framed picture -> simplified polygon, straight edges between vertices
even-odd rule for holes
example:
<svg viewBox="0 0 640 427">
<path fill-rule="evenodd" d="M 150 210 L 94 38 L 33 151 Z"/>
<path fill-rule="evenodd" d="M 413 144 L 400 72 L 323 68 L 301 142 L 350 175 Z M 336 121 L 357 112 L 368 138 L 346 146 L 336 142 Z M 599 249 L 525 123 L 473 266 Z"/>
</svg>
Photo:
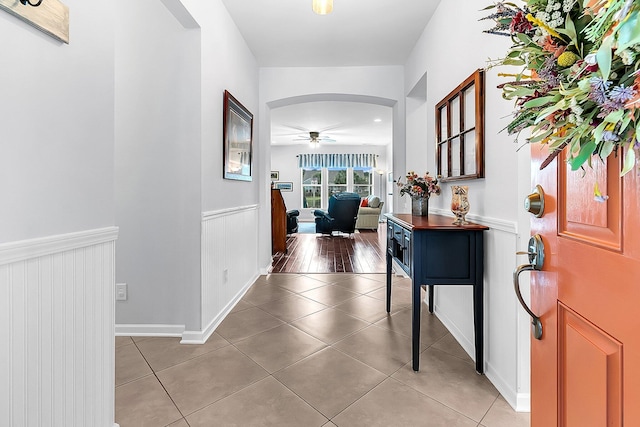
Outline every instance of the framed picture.
<svg viewBox="0 0 640 427">
<path fill-rule="evenodd" d="M 293 190 L 293 182 L 276 182 L 275 184 L 275 188 L 278 189 L 279 189 L 284 192 L 292 192 Z"/>
<path fill-rule="evenodd" d="M 279 179 L 279 171 L 271 171 L 270 174 L 270 180 L 273 181 L 278 181 Z"/>
<path fill-rule="evenodd" d="M 227 179 L 247 181 L 252 181 L 252 147 L 253 115 L 235 98 L 225 89 L 224 96 L 223 129 L 223 177 Z"/>
</svg>

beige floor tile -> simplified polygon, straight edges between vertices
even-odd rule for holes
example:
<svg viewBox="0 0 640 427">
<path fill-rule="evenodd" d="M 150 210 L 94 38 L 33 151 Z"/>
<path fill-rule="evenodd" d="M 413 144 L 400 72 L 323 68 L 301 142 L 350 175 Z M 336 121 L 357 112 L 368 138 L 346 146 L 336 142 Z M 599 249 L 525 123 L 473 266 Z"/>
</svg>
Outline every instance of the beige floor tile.
<svg viewBox="0 0 640 427">
<path fill-rule="evenodd" d="M 502 396 L 499 396 L 494 403 L 489 411 L 482 420 L 481 423 L 484 427 L 530 427 L 530 413 L 523 413 L 515 412 L 511 406 L 506 402 Z"/>
<path fill-rule="evenodd" d="M 330 419 L 361 397 L 385 379 L 385 375 L 332 348 L 327 348 L 273 375 L 277 379 L 321 413 Z"/>
<path fill-rule="evenodd" d="M 259 282 L 275 284 L 280 284 L 302 277 L 302 275 L 293 273 L 291 274 L 271 274 L 259 276 L 255 283 Z"/>
<path fill-rule="evenodd" d="M 133 342 L 131 344 L 119 347 L 115 349 L 115 385 L 117 386 L 137 379 L 148 375 L 153 372 L 138 349 Z"/>
<path fill-rule="evenodd" d="M 286 322 L 290 322 L 297 319 L 327 308 L 327 306 L 298 295 L 293 295 L 261 305 L 258 307 L 278 318 Z"/>
<path fill-rule="evenodd" d="M 357 293 L 366 293 L 374 291 L 378 289 L 385 288 L 386 286 L 385 282 L 375 280 L 360 276 L 355 276 L 352 278 L 347 280 L 341 281 L 336 283 L 336 285 Z"/>
<path fill-rule="evenodd" d="M 392 287 L 391 303 L 398 306 L 411 307 L 412 303 L 412 292 L 410 286 L 398 286 L 394 284 Z M 370 296 L 386 302 L 386 287 L 382 287 L 366 294 Z M 422 300 L 427 293 L 422 290 Z"/>
<path fill-rule="evenodd" d="M 386 274 L 359 274 L 358 276 L 373 280 L 375 280 L 384 284 L 386 284 Z"/>
<path fill-rule="evenodd" d="M 452 335 L 449 333 L 434 343 L 432 347 L 443 351 L 453 355 L 462 359 L 470 363 L 474 363 L 471 358 L 464 349 Z"/>
<path fill-rule="evenodd" d="M 231 311 L 230 313 L 234 313 L 248 309 L 254 307 L 254 305 L 242 300 L 240 300 L 234 307 Z"/>
<path fill-rule="evenodd" d="M 151 375 L 115 388 L 115 421 L 122 427 L 141 427 L 146 426 L 150 427 L 165 426 L 170 424 L 182 418 L 182 416 L 154 375 Z"/>
<path fill-rule="evenodd" d="M 255 305 L 255 306 L 283 298 L 287 296 L 293 295 L 293 293 L 277 285 L 278 284 L 257 282 L 252 285 L 250 290 L 243 296 L 242 301 Z"/>
<path fill-rule="evenodd" d="M 329 308 L 315 313 L 292 322 L 291 324 L 328 344 L 332 344 L 361 329 L 366 327 L 370 324 L 338 310 Z"/>
<path fill-rule="evenodd" d="M 116 336 L 115 339 L 115 348 L 134 343 L 133 342 L 133 340 L 128 336 Z"/>
<path fill-rule="evenodd" d="M 323 425 L 322 427 L 337 427 L 333 422 L 329 421 L 329 422 Z"/>
<path fill-rule="evenodd" d="M 180 344 L 180 338 L 160 338 L 156 337 L 141 342 L 137 344 L 139 349 L 153 370 L 157 372 L 185 361 L 230 344 L 217 333 L 213 333 L 206 343 L 201 345 L 184 344 Z"/>
<path fill-rule="evenodd" d="M 396 333 L 387 329 L 372 326 L 355 333 L 333 345 L 333 347 L 388 375 L 392 374 L 411 360 L 411 342 L 410 338 Z"/>
<path fill-rule="evenodd" d="M 131 338 L 135 343 L 140 342 L 154 337 L 150 336 L 131 336 Z"/>
<path fill-rule="evenodd" d="M 189 425 L 185 419 L 183 418 L 173 423 L 166 427 L 189 427 Z"/>
<path fill-rule="evenodd" d="M 288 280 L 277 285 L 292 292 L 300 293 L 326 285 L 324 281 L 316 279 L 312 277 L 308 276 L 300 276 L 292 280 Z"/>
<path fill-rule="evenodd" d="M 334 308 L 371 323 L 373 323 L 385 318 L 389 315 L 386 311 L 386 304 L 385 302 L 367 295 L 362 295 L 346 301 L 334 307 Z M 392 314 L 400 310 L 400 307 L 393 305 L 391 307 L 391 314 Z"/>
<path fill-rule="evenodd" d="M 476 427 L 477 423 L 457 412 L 395 380 L 389 378 L 365 396 L 334 418 L 335 424 L 341 427 L 377 427 L 399 426 L 458 427 Z"/>
<path fill-rule="evenodd" d="M 184 415 L 188 415 L 269 375 L 266 371 L 234 347 L 228 346 L 195 358 L 157 373 L 158 378 L 180 410 Z"/>
<path fill-rule="evenodd" d="M 318 280 L 320 280 L 326 283 L 335 283 L 352 278 L 354 274 L 348 273 L 319 273 L 315 274 L 308 274 L 305 276 Z"/>
<path fill-rule="evenodd" d="M 340 286 L 326 285 L 325 286 L 300 293 L 300 295 L 326 305 L 333 306 L 341 303 L 349 299 L 357 297 L 359 294 L 348 290 Z"/>
<path fill-rule="evenodd" d="M 223 426 L 228 427 L 263 426 L 296 427 L 302 426 L 319 427 L 326 423 L 327 419 L 271 376 L 254 384 L 205 408 L 192 414 L 187 417 L 190 426 L 197 427 Z"/>
<path fill-rule="evenodd" d="M 233 343 L 280 325 L 284 323 L 280 320 L 256 307 L 241 311 L 237 313 L 229 314 L 218 327 L 215 332 L 225 339 Z"/>
<path fill-rule="evenodd" d="M 245 340 L 236 343 L 235 346 L 254 361 L 271 373 L 284 368 L 318 351 L 327 345 L 323 342 L 289 325 L 282 325 L 277 327 L 253 336 Z"/>
<path fill-rule="evenodd" d="M 391 376 L 396 379 L 423 393 L 478 422 L 484 417 L 498 395 L 497 391 L 486 377 L 476 373 L 474 365 L 437 349 L 429 348 L 420 355 L 420 369 L 417 373 L 413 371 L 410 362 Z"/>
<path fill-rule="evenodd" d="M 426 304 L 423 304 L 421 314 L 420 343 L 421 350 L 426 349 L 449 333 L 446 328 L 435 315 L 429 313 Z M 408 308 L 399 311 L 390 316 L 383 319 L 375 323 L 376 326 L 386 328 L 411 338 L 412 334 L 412 309 Z"/>
</svg>

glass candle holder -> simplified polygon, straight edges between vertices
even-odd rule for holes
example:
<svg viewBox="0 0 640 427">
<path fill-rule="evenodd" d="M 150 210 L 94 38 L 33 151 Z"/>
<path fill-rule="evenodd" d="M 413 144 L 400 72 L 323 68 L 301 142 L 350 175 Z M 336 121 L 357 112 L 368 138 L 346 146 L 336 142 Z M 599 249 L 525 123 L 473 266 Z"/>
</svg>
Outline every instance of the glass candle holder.
<svg viewBox="0 0 640 427">
<path fill-rule="evenodd" d="M 468 186 L 463 186 L 455 185 L 451 187 L 452 193 L 451 209 L 456 218 L 453 224 L 456 225 L 464 225 L 469 224 L 465 217 L 469 210 L 468 191 Z"/>
</svg>

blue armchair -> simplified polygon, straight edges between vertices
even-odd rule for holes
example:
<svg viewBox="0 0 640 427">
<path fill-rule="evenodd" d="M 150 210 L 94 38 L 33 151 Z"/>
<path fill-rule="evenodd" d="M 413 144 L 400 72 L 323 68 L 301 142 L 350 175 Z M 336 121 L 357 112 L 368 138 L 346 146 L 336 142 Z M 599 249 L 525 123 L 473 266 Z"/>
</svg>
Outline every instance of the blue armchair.
<svg viewBox="0 0 640 427">
<path fill-rule="evenodd" d="M 357 193 L 343 192 L 332 195 L 329 200 L 327 211 L 319 210 L 314 210 L 316 229 L 316 233 L 330 234 L 334 231 L 338 231 L 346 233 L 354 233 L 361 198 Z"/>
</svg>

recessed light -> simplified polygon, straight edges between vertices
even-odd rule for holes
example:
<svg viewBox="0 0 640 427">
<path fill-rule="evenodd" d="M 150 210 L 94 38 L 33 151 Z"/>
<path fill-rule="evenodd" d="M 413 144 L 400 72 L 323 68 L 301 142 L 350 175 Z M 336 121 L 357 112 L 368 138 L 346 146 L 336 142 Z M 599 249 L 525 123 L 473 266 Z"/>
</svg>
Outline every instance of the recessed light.
<svg viewBox="0 0 640 427">
<path fill-rule="evenodd" d="M 373 121 L 377 123 L 382 122 L 382 119 L 378 118 L 375 118 Z"/>
</svg>

